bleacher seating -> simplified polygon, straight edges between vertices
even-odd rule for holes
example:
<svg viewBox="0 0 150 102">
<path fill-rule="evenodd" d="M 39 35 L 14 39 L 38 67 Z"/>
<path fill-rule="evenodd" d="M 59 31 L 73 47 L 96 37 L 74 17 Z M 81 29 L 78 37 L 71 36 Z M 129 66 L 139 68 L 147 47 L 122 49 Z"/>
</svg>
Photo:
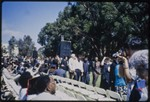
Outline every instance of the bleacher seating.
<svg viewBox="0 0 150 102">
<path fill-rule="evenodd" d="M 75 94 L 76 98 L 82 100 L 87 100 L 100 101 L 104 100 L 105 101 L 116 101 L 116 100 L 112 98 L 114 97 L 108 97 L 110 96 L 106 94 L 109 94 L 105 91 L 107 90 L 101 89 L 103 88 L 94 87 L 90 85 L 88 85 L 82 82 L 67 78 L 65 78 L 58 76 L 54 76 L 53 74 L 53 78 L 57 80 L 58 81 L 60 82 L 56 84 L 59 85 L 57 86 L 61 88 L 57 88 L 63 91 L 67 94 L 68 91 L 68 93 L 71 92 L 69 95 L 71 95 L 73 97 L 75 96 L 72 94 Z"/>
<path fill-rule="evenodd" d="M 109 90 L 106 90 L 108 97 L 112 98 L 118 101 L 123 101 L 119 93 Z"/>
<path fill-rule="evenodd" d="M 101 101 L 122 101 L 125 99 L 121 97 L 120 94 L 117 93 L 113 91 L 109 90 L 105 90 L 101 88 L 97 87 L 94 87 L 90 85 L 85 84 L 85 83 L 74 80 L 73 79 L 65 78 L 58 76 L 52 75 L 53 78 L 57 81 L 56 85 L 57 85 L 56 95 L 60 96 L 61 98 L 62 96 L 62 100 L 84 100 Z M 12 78 L 8 77 L 8 80 L 5 76 L 5 75 L 7 72 L 6 73 L 4 72 L 3 76 L 5 81 L 6 81 L 7 86 L 11 89 L 17 98 L 19 94 L 20 85 L 19 87 Z"/>
</svg>

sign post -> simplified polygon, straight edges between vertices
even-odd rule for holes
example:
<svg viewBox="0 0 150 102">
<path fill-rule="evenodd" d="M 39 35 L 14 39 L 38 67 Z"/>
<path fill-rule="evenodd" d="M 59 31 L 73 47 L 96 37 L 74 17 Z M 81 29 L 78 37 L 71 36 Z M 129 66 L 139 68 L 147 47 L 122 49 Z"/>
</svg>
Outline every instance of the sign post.
<svg viewBox="0 0 150 102">
<path fill-rule="evenodd" d="M 61 57 L 70 56 L 71 52 L 71 41 L 62 41 L 60 42 L 59 51 L 59 56 Z"/>
</svg>

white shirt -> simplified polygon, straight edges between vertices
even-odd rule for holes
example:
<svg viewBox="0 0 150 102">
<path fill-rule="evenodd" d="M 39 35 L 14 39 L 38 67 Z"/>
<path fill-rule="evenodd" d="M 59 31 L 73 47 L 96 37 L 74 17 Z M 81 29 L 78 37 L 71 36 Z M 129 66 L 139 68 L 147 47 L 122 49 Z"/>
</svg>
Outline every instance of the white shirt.
<svg viewBox="0 0 150 102">
<path fill-rule="evenodd" d="M 19 100 L 25 100 L 25 96 L 27 91 L 27 88 L 21 88 L 19 92 Z"/>
<path fill-rule="evenodd" d="M 36 94 L 31 94 L 33 95 L 27 95 L 27 100 L 31 100 L 37 96 Z"/>
<path fill-rule="evenodd" d="M 77 64 L 76 68 L 81 70 L 82 73 L 83 71 L 83 61 L 78 61 Z"/>
<path fill-rule="evenodd" d="M 75 70 L 77 66 L 77 58 L 73 59 L 74 58 L 70 58 L 69 61 L 68 65 L 70 70 L 75 71 Z"/>
<path fill-rule="evenodd" d="M 139 101 L 147 101 L 148 99 L 148 90 L 147 89 L 149 88 L 146 87 L 142 89 L 142 92 L 141 97 Z"/>
<path fill-rule="evenodd" d="M 61 100 L 61 98 L 55 95 L 53 95 L 47 92 L 43 92 L 39 94 L 35 97 L 30 100 L 50 100 L 48 101 L 53 100 Z"/>
</svg>

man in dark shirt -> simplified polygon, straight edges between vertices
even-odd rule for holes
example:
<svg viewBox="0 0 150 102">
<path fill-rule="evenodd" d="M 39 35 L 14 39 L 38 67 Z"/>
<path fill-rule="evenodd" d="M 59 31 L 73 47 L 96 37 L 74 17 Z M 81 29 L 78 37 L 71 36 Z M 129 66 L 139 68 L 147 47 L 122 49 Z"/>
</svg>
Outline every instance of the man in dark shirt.
<svg viewBox="0 0 150 102">
<path fill-rule="evenodd" d="M 110 87 L 112 91 L 115 91 L 115 74 L 114 73 L 115 67 L 117 63 L 115 58 L 114 58 L 112 63 L 110 67 L 110 81 L 109 79 L 110 83 Z"/>
<path fill-rule="evenodd" d="M 83 77 L 82 81 L 87 84 L 89 84 L 90 79 L 89 72 L 89 66 L 90 64 L 87 57 L 86 57 L 83 64 L 83 68 L 84 72 L 83 73 Z"/>
</svg>

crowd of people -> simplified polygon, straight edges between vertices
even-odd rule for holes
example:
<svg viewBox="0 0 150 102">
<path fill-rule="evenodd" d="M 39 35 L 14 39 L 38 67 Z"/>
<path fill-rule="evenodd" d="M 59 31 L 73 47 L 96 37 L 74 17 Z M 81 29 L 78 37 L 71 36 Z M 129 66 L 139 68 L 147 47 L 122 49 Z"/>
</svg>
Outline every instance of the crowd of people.
<svg viewBox="0 0 150 102">
<path fill-rule="evenodd" d="M 34 53 L 32 57 L 25 56 L 25 57 L 21 56 L 11 57 L 6 56 L 2 56 L 2 65 L 3 69 L 7 69 L 13 76 L 20 75 L 18 82 L 18 83 L 21 87 L 19 98 L 21 100 L 31 99 L 33 98 L 38 99 L 37 95 L 41 95 L 42 97 L 46 96 L 47 92 L 51 94 L 52 96 L 51 100 L 52 99 L 59 99 L 59 98 L 52 95 L 55 94 L 56 84 L 54 81 L 54 79 L 49 76 L 53 75 L 57 75 L 63 77 L 67 77 L 67 73 L 69 73 L 69 78 L 75 80 L 83 82 L 87 84 L 90 84 L 91 79 L 92 81 L 92 85 L 95 86 L 99 76 L 101 76 L 101 82 L 99 87 L 115 91 L 121 95 L 127 95 L 127 100 L 130 101 L 148 101 L 148 49 L 145 49 L 141 48 L 143 43 L 142 43 L 141 39 L 137 37 L 134 37 L 129 40 L 123 48 L 116 53 L 109 57 L 104 56 L 102 60 L 100 61 L 98 56 L 96 56 L 94 60 L 92 60 L 87 56 L 77 55 L 73 53 L 70 57 L 65 56 L 64 58 L 60 58 L 57 54 L 55 57 L 47 57 L 39 59 L 37 53 Z M 33 82 L 37 84 L 31 87 L 34 89 L 29 90 L 28 85 L 29 83 L 33 83 Z M 36 75 L 40 75 L 37 79 L 32 77 L 38 76 Z M 92 73 L 92 78 L 90 77 L 90 73 Z M 32 80 L 30 79 L 36 79 L 36 81 Z M 28 93 L 28 97 L 24 97 L 27 95 Z M 39 84 L 42 83 L 44 84 Z"/>
</svg>

